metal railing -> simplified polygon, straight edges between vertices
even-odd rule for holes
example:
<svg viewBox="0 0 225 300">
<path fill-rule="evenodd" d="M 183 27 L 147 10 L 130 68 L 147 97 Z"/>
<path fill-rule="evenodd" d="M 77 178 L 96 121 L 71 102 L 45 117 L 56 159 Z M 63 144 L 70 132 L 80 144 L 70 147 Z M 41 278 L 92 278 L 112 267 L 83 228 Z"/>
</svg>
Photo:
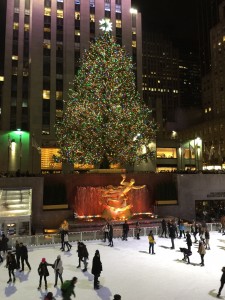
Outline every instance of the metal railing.
<svg viewBox="0 0 225 300">
<path fill-rule="evenodd" d="M 61 244 L 61 238 L 60 234 L 39 234 L 41 235 L 23 236 L 9 236 L 9 240 L 8 245 L 11 248 L 15 246 L 16 240 L 25 244 L 30 247 L 34 247 L 48 245 Z M 96 230 L 94 231 L 70 232 L 69 233 L 69 240 L 71 243 L 79 241 L 102 240 L 104 234 L 102 230 Z M 161 235 L 161 227 L 157 226 L 151 227 L 142 227 L 141 229 L 140 236 L 147 236 L 152 229 L 154 235 Z M 207 223 L 207 228 L 211 231 L 218 231 L 222 228 L 220 223 Z M 122 228 L 114 228 L 113 233 L 113 238 L 122 238 Z M 130 237 L 136 237 L 136 228 L 130 228 L 128 235 Z M 191 231 L 191 225 L 187 224 L 185 226 L 185 231 Z"/>
</svg>

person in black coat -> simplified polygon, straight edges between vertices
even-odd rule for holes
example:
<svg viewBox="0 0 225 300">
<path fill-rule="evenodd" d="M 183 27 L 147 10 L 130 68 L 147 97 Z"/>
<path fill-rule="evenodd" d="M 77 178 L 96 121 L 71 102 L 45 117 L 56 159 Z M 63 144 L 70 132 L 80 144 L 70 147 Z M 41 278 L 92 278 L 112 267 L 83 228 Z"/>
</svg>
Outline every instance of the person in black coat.
<svg viewBox="0 0 225 300">
<path fill-rule="evenodd" d="M 44 277 L 45 285 L 45 289 L 47 289 L 47 276 L 49 276 L 49 272 L 47 266 L 51 265 L 47 263 L 45 258 L 42 258 L 42 260 L 39 265 L 38 269 L 38 273 L 40 277 L 39 281 L 39 285 L 38 289 L 41 289 L 42 282 L 42 278 Z"/>
<path fill-rule="evenodd" d="M 0 236 L 0 263 L 4 262 L 3 261 L 3 258 L 1 254 L 2 250 L 3 250 L 2 247 L 2 239 Z"/>
<path fill-rule="evenodd" d="M 175 249 L 174 240 L 176 236 L 176 228 L 174 223 L 170 221 L 168 224 L 169 230 L 169 236 L 171 240 L 171 249 Z"/>
<path fill-rule="evenodd" d="M 77 268 L 80 268 L 82 259 L 82 247 L 81 243 L 83 242 L 78 241 L 77 246 L 78 262 L 79 260 Z"/>
<path fill-rule="evenodd" d="M 128 234 L 129 230 L 129 226 L 126 220 L 125 219 L 125 223 L 123 225 L 123 235 L 122 240 L 126 240 L 127 241 Z"/>
<path fill-rule="evenodd" d="M 162 238 L 164 233 L 165 237 L 166 239 L 167 237 L 167 225 L 165 220 L 164 218 L 161 222 L 162 231 L 161 236 Z"/>
<path fill-rule="evenodd" d="M 6 266 L 8 269 L 9 279 L 7 283 L 13 282 L 12 281 L 12 275 L 13 277 L 13 281 L 14 283 L 16 279 L 15 278 L 14 270 L 15 270 L 17 265 L 16 262 L 15 255 L 10 251 L 8 251 L 6 259 Z"/>
<path fill-rule="evenodd" d="M 93 258 L 92 267 L 92 273 L 94 276 L 94 289 L 99 289 L 99 283 L 98 279 L 100 276 L 101 270 L 102 272 L 102 263 L 101 263 L 99 250 L 96 250 L 95 254 Z"/>
<path fill-rule="evenodd" d="M 89 257 L 89 255 L 86 245 L 82 242 L 80 242 L 81 252 L 81 260 L 83 261 L 84 265 L 84 269 L 81 270 L 84 272 L 88 271 L 87 270 L 88 261 L 87 263 L 87 261 Z"/>
<path fill-rule="evenodd" d="M 225 267 L 223 267 L 221 271 L 223 272 L 220 280 L 221 282 L 221 283 L 217 296 L 219 299 L 222 290 L 224 286 L 225 282 Z"/>
<path fill-rule="evenodd" d="M 188 230 L 186 233 L 186 240 L 187 246 L 189 251 L 191 251 L 192 241 L 191 236 Z"/>
<path fill-rule="evenodd" d="M 4 233 L 2 235 L 2 249 L 3 253 L 6 253 L 8 249 L 8 243 L 9 239 L 6 237 Z"/>
<path fill-rule="evenodd" d="M 109 245 L 107 245 L 113 247 L 113 228 L 112 224 L 109 224 L 109 230 L 108 235 Z"/>
<path fill-rule="evenodd" d="M 18 240 L 16 240 L 15 249 L 16 259 L 17 265 L 17 269 L 20 269 L 21 252 L 20 242 L 19 244 Z"/>
<path fill-rule="evenodd" d="M 28 250 L 26 246 L 21 242 L 20 245 L 20 250 L 21 260 L 22 270 L 21 268 L 20 272 L 24 271 L 24 262 L 25 260 L 27 267 L 28 265 L 29 270 L 31 270 L 31 267 L 28 261 Z"/>
</svg>

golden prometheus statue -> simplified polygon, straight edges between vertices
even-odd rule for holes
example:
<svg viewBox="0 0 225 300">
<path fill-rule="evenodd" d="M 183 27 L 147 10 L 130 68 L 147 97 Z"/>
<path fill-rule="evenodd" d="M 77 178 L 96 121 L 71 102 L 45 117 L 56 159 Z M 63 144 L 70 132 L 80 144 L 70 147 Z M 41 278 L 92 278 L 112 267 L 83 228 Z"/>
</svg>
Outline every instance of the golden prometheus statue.
<svg viewBox="0 0 225 300">
<path fill-rule="evenodd" d="M 102 197 L 101 204 L 104 206 L 105 210 L 102 215 L 107 218 L 111 218 L 116 219 L 126 218 L 131 216 L 130 209 L 131 209 L 133 205 L 132 204 L 128 204 L 129 200 L 128 193 L 132 190 L 136 190 L 141 189 L 145 187 L 145 185 L 139 186 L 134 186 L 136 180 L 132 179 L 128 182 L 125 181 L 127 175 L 123 174 L 122 177 L 122 181 L 120 182 L 120 186 L 115 187 L 110 185 L 103 189 L 101 189 L 102 193 Z"/>
</svg>

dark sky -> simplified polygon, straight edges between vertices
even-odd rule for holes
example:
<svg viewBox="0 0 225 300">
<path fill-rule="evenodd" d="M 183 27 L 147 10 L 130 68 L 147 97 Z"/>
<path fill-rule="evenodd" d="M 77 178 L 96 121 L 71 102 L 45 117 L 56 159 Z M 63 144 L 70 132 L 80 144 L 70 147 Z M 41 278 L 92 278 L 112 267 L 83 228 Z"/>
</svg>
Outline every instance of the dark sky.
<svg viewBox="0 0 225 300">
<path fill-rule="evenodd" d="M 197 4 L 198 0 L 136 0 L 132 0 L 132 6 L 138 9 L 142 14 L 143 31 L 152 30 L 156 30 L 162 32 L 167 36 L 173 38 L 171 39 L 187 45 L 191 45 L 189 47 L 196 46 L 192 44 L 197 44 Z"/>
</svg>

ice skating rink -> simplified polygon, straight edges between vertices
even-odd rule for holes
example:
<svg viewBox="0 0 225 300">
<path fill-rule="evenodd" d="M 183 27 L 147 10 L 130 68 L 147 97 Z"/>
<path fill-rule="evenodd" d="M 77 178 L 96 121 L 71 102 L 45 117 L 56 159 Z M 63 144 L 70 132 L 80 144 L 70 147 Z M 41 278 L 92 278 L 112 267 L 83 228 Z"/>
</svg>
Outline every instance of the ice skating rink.
<svg viewBox="0 0 225 300">
<path fill-rule="evenodd" d="M 162 238 L 155 236 L 156 243 L 155 248 L 156 255 L 150 255 L 148 252 L 148 240 L 147 236 L 143 237 L 139 240 L 130 237 L 127 242 L 120 239 L 114 239 L 114 247 L 108 247 L 108 242 L 105 243 L 99 240 L 83 242 L 87 245 L 89 256 L 89 260 L 88 271 L 84 273 L 79 269 L 75 268 L 78 264 L 77 251 L 77 243 L 72 243 L 73 246 L 71 252 L 63 252 L 59 251 L 60 245 L 56 245 L 39 247 L 28 247 L 29 251 L 29 259 L 32 270 L 28 273 L 28 269 L 25 265 L 25 272 L 21 273 L 16 270 L 16 283 L 7 284 L 8 278 L 8 271 L 5 267 L 5 260 L 0 266 L 0 300 L 7 299 L 13 300 L 30 299 L 34 300 L 43 299 L 46 293 L 43 282 L 41 291 L 37 290 L 39 279 L 37 268 L 42 258 L 45 257 L 48 263 L 53 263 L 59 253 L 61 255 L 64 267 L 63 280 L 71 279 L 74 275 L 79 279 L 75 289 L 76 299 L 89 300 L 111 300 L 116 293 L 121 294 L 123 300 L 204 300 L 216 298 L 217 293 L 220 283 L 220 278 L 222 274 L 221 269 L 225 264 L 225 236 L 217 232 L 210 232 L 210 242 L 211 250 L 206 250 L 205 261 L 205 267 L 200 266 L 200 256 L 197 252 L 197 244 L 193 244 L 192 249 L 193 254 L 190 258 L 191 264 L 187 264 L 182 260 L 183 255 L 180 251 L 179 247 L 186 247 L 185 239 L 175 239 L 175 250 L 170 250 L 171 244 L 170 239 Z M 92 259 L 97 248 L 100 252 L 103 269 L 100 278 L 100 283 L 101 287 L 98 291 L 93 289 L 93 276 L 91 273 Z M 49 267 L 50 276 L 48 278 L 48 291 L 52 291 L 56 299 L 61 299 L 60 284 L 58 284 L 58 288 L 54 288 L 54 273 L 53 268 Z M 221 299 L 225 299 L 225 287 L 221 294 Z"/>
</svg>

